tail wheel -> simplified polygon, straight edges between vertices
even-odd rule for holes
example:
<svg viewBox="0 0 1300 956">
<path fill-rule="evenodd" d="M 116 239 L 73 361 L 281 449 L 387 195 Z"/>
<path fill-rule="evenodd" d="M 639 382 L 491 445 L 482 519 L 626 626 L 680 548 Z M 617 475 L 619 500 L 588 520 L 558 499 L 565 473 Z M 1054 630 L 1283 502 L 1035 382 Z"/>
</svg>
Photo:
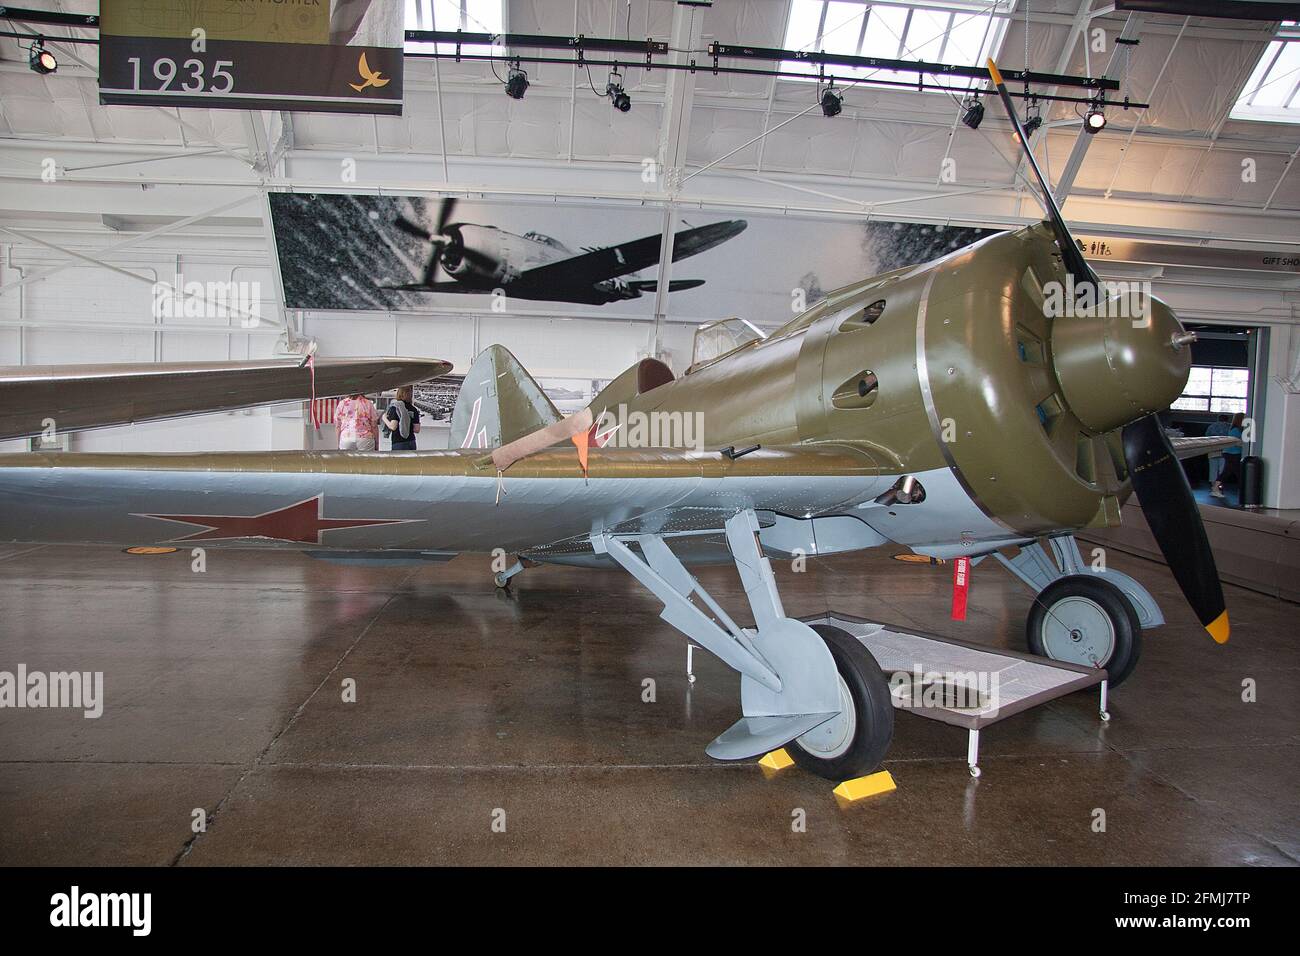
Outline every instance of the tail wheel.
<svg viewBox="0 0 1300 956">
<path fill-rule="evenodd" d="M 831 625 L 811 625 L 828 646 L 838 670 L 841 714 L 788 744 L 787 752 L 800 767 L 825 778 L 840 781 L 863 775 L 877 768 L 887 752 L 892 739 L 894 710 L 885 676 L 875 659 L 857 639 L 847 632 Z"/>
<path fill-rule="evenodd" d="M 1033 653 L 1063 662 L 1107 669 L 1110 686 L 1118 686 L 1132 673 L 1140 657 L 1141 645 L 1141 626 L 1135 609 L 1119 588 L 1102 578 L 1089 575 L 1069 575 L 1056 580 L 1037 596 L 1026 623 L 1028 646 Z"/>
</svg>

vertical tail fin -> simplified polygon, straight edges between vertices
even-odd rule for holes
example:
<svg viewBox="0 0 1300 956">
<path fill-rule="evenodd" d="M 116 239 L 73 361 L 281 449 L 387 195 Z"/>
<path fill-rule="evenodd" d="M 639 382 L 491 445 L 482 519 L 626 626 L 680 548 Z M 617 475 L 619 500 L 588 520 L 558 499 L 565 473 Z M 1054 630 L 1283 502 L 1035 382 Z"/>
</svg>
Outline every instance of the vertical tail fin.
<svg viewBox="0 0 1300 956">
<path fill-rule="evenodd" d="M 494 344 L 481 352 L 469 369 L 453 411 L 449 444 L 453 448 L 497 448 L 561 420 L 562 416 L 536 382 L 507 349 Z"/>
</svg>

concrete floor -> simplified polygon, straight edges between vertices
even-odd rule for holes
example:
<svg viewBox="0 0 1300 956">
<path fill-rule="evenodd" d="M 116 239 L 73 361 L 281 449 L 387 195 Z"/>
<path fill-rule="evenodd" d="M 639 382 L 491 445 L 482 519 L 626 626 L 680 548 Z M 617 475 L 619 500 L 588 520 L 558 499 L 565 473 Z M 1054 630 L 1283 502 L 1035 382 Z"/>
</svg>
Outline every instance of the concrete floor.
<svg viewBox="0 0 1300 956">
<path fill-rule="evenodd" d="M 965 772 L 965 732 L 901 713 L 888 767 L 899 789 L 846 811 L 836 806 L 828 782 L 794 769 L 767 781 L 753 764 L 719 764 L 704 756 L 705 744 L 739 717 L 736 676 L 702 651 L 696 654 L 698 684 L 686 683 L 683 640 L 657 617 L 658 604 L 622 573 L 539 567 L 524 573 L 508 595 L 494 589 L 484 556 L 464 556 L 448 564 L 384 569 L 324 564 L 301 555 L 208 551 L 206 573 L 192 573 L 188 553 L 136 558 L 110 549 L 0 548 L 0 670 L 103 670 L 106 710 L 98 721 L 60 710 L 0 710 L 0 864 L 756 863 L 763 864 L 1290 864 L 1300 862 L 1300 669 L 1295 606 L 1228 586 L 1234 639 L 1219 648 L 1198 628 L 1163 566 L 1115 555 L 1111 564 L 1140 578 L 1160 599 L 1171 624 L 1148 635 L 1137 675 L 1111 696 L 1112 723 L 1099 724 L 1094 692 L 1067 697 L 986 730 L 978 782 Z M 788 613 L 834 610 L 1020 650 L 1029 592 L 998 567 L 976 568 L 967 622 L 947 619 L 950 568 L 896 563 L 883 551 L 812 562 L 806 574 L 777 565 Z M 742 601 L 733 568 L 702 569 L 704 583 L 733 611 Z M 194 809 L 205 808 L 209 829 L 192 836 Z M 645 677 L 657 681 L 657 703 L 640 700 Z M 1258 703 L 1241 701 L 1245 678 L 1257 681 Z M 342 702 L 343 679 L 356 680 L 357 702 Z M 791 832 L 795 809 L 806 813 L 806 833 Z M 506 833 L 492 832 L 496 808 L 505 810 Z M 1105 810 L 1106 832 L 1093 831 L 1096 809 Z"/>
</svg>

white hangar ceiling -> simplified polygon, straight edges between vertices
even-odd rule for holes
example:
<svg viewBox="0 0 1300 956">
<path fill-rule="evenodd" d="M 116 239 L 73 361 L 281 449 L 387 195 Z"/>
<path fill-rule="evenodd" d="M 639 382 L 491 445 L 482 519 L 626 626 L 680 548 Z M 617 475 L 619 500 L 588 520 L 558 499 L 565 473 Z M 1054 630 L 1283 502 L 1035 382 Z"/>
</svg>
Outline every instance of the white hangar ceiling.
<svg viewBox="0 0 1300 956">
<path fill-rule="evenodd" d="M 1122 94 L 1152 105 L 1148 110 L 1113 111 L 1106 135 L 1094 138 L 1074 187 L 1079 193 L 1272 209 L 1300 209 L 1300 177 L 1279 180 L 1300 143 L 1300 126 L 1229 118 L 1229 112 L 1273 34 L 1274 24 L 1136 14 L 1138 43 L 1121 73 Z M 659 152 L 667 73 L 627 67 L 623 72 L 635 109 L 619 115 L 589 89 L 587 72 L 556 63 L 529 66 L 530 88 L 525 100 L 510 100 L 488 64 L 408 59 L 406 110 L 400 118 L 293 113 L 293 149 L 405 155 L 552 161 L 637 162 Z M 718 167 L 752 172 L 894 180 L 935 185 L 944 155 L 955 158 L 958 182 L 966 186 L 1012 182 L 1012 145 L 993 116 L 982 133 L 954 127 L 955 106 L 946 94 L 859 87 L 847 91 L 844 114 L 831 123 L 814 110 L 722 160 Z M 97 105 L 94 46 L 64 47 L 60 71 L 44 77 L 28 71 L 16 40 L 0 44 L 0 134 L 7 138 L 123 146 L 203 148 L 209 140 L 243 151 L 248 139 L 240 113 L 195 109 L 173 111 Z M 815 87 L 808 80 L 710 74 L 697 72 L 687 122 L 685 162 L 694 167 L 714 161 L 812 105 Z M 1085 17 L 1094 0 L 1042 0 L 1029 4 L 1029 67 L 1043 71 L 1102 72 L 1129 13 Z M 505 29 L 523 33 L 614 35 L 624 34 L 627 4 L 613 0 L 517 0 L 504 4 Z M 720 0 L 711 8 L 692 8 L 700 45 L 713 40 L 782 47 L 792 0 Z M 1050 133 L 1037 144 L 1058 177 L 1078 131 L 1074 104 L 1057 104 L 1047 115 Z M 674 5 L 666 0 L 633 0 L 630 35 L 672 40 Z M 998 62 L 1012 70 L 1026 64 L 1023 2 L 1006 13 Z M 1085 59 L 1080 32 L 1105 29 L 1107 49 Z M 1241 158 L 1256 160 L 1255 182 L 1242 182 Z M 51 9 L 94 10 L 95 3 L 43 3 Z M 591 70 L 597 89 L 604 89 L 604 69 Z M 433 0 L 435 12 L 454 0 Z M 962 3 L 934 4 L 955 11 Z"/>
</svg>

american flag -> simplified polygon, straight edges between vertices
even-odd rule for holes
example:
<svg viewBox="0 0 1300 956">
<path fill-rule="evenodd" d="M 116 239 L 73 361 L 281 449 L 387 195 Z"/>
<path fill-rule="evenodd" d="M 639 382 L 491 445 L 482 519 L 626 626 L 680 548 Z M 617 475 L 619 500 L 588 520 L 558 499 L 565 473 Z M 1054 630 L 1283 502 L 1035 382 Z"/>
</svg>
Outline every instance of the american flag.
<svg viewBox="0 0 1300 956">
<path fill-rule="evenodd" d="M 313 421 L 321 425 L 334 423 L 336 409 L 340 398 L 319 398 L 311 401 L 310 406 L 307 410 Z"/>
</svg>

